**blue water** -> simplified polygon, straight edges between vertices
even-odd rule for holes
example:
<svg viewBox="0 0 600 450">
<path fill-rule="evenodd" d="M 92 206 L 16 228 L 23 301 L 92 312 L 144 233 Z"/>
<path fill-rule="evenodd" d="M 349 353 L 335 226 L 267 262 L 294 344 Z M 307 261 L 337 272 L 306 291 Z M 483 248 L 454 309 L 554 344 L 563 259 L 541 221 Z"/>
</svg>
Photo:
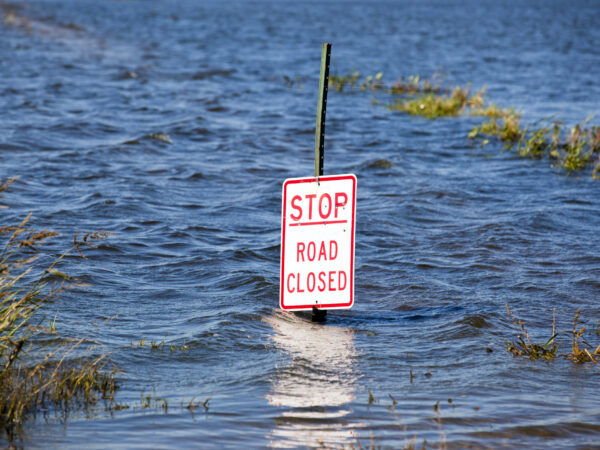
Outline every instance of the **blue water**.
<svg viewBox="0 0 600 450">
<path fill-rule="evenodd" d="M 327 111 L 325 173 L 355 173 L 358 179 L 355 308 L 330 313 L 325 325 L 278 312 L 281 193 L 283 179 L 312 175 L 320 43 L 332 41 L 332 73 L 384 74 L 386 83 L 413 74 L 446 73 L 446 83 L 486 87 L 491 102 L 520 110 L 525 124 L 553 116 L 570 126 L 600 112 L 600 10 L 598 2 L 520 1 L 277 2 L 273 1 L 64 1 L 2 2 L 4 19 L 0 26 L 0 179 L 21 175 L 1 201 L 2 225 L 15 223 L 34 210 L 33 225 L 61 232 L 43 254 L 50 259 L 69 246 L 73 233 L 100 230 L 115 233 L 83 259 L 71 255 L 60 268 L 89 285 L 68 290 L 46 313 L 64 336 L 88 336 L 102 344 L 120 370 L 116 402 L 128 409 L 108 410 L 102 405 L 66 417 L 40 413 L 27 422 L 20 443 L 33 448 L 301 447 L 379 445 L 396 449 L 426 439 L 430 447 L 597 447 L 600 441 L 600 368 L 595 364 L 578 365 L 562 358 L 547 363 L 512 357 L 504 342 L 517 336 L 504 307 L 508 303 L 539 341 L 549 338 L 554 308 L 559 331 L 569 331 L 578 307 L 591 343 L 600 343 L 594 329 L 600 317 L 599 183 L 586 172 L 568 174 L 546 161 L 521 159 L 495 143 L 482 149 L 466 140 L 469 131 L 480 119 L 469 117 L 428 120 L 387 110 L 385 95 L 358 91 L 330 92 Z M 167 410 L 157 402 L 143 409 L 141 395 L 168 400 Z M 570 349 L 569 336 L 563 334 L 561 352 Z M 148 343 L 164 341 L 166 347 L 153 351 Z M 191 412 L 187 404 L 210 401 Z M 98 328 L 98 320 L 114 319 Z"/>
</svg>

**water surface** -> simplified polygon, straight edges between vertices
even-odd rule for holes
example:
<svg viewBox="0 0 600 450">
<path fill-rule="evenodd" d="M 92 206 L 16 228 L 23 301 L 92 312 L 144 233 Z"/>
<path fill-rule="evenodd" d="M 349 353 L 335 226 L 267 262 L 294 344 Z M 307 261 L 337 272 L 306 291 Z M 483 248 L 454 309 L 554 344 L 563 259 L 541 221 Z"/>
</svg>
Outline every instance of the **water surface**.
<svg viewBox="0 0 600 450">
<path fill-rule="evenodd" d="M 416 440 L 452 447 L 595 447 L 600 441 L 600 369 L 560 359 L 547 363 L 515 358 L 506 352 L 504 341 L 515 336 L 505 309 L 506 302 L 540 340 L 549 338 L 554 308 L 560 330 L 569 330 L 577 307 L 592 330 L 600 317 L 599 184 L 586 173 L 568 175 L 544 161 L 520 159 L 499 147 L 478 148 L 465 138 L 478 118 L 429 120 L 396 113 L 371 103 L 372 94 L 358 92 L 330 93 L 327 113 L 325 173 L 355 173 L 358 178 L 355 308 L 330 314 L 325 326 L 278 312 L 281 186 L 284 179 L 312 175 L 320 43 L 333 41 L 332 70 L 342 75 L 353 69 L 369 75 L 382 71 L 387 82 L 412 74 L 447 73 L 447 82 L 487 88 L 492 102 L 521 110 L 525 123 L 555 115 L 570 125 L 600 112 L 600 12 L 595 2 L 392 1 L 371 2 L 161 1 L 46 1 L 2 4 L 27 22 L 0 24 L 0 178 L 22 175 L 3 199 L 2 224 L 14 224 L 33 209 L 35 226 L 58 230 L 64 235 L 49 248 L 57 255 L 68 246 L 72 233 L 102 229 L 115 234 L 84 259 L 67 258 L 63 268 L 91 286 L 68 291 L 47 315 L 58 311 L 56 327 L 67 336 L 90 335 L 108 348 L 121 370 L 117 402 L 130 408 L 109 412 L 100 407 L 63 418 L 43 414 L 28 422 L 23 439 L 28 447 L 113 448 L 350 446 L 375 444 L 397 448 Z M 168 407 L 141 408 L 141 394 L 167 399 Z M 141 340 L 166 342 L 164 351 L 136 344 Z M 99 329 L 89 322 L 119 315 Z M 211 398 L 192 413 L 185 406 Z M 171 352 L 167 347 L 185 345 L 190 349 Z M 284 77 L 302 82 L 289 87 Z"/>
</svg>

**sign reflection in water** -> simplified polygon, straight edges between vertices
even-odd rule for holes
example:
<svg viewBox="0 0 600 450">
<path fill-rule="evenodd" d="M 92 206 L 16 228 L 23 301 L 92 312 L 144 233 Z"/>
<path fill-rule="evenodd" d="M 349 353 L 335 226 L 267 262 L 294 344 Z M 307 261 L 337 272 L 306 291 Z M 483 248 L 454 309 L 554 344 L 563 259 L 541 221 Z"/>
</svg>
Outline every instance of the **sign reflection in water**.
<svg viewBox="0 0 600 450">
<path fill-rule="evenodd" d="M 356 352 L 354 348 L 352 331 L 344 328 L 311 323 L 286 312 L 278 311 L 265 319 L 276 331 L 271 339 L 275 347 L 287 354 L 291 361 L 278 369 L 272 380 L 272 386 L 267 397 L 269 404 L 281 408 L 281 414 L 276 422 L 277 426 L 270 433 L 269 437 L 272 446 L 278 447 L 301 446 L 311 446 L 327 444 L 342 444 L 355 442 L 353 431 L 358 425 L 349 421 L 347 417 L 352 411 L 347 405 L 354 399 L 358 374 L 355 367 Z"/>
</svg>

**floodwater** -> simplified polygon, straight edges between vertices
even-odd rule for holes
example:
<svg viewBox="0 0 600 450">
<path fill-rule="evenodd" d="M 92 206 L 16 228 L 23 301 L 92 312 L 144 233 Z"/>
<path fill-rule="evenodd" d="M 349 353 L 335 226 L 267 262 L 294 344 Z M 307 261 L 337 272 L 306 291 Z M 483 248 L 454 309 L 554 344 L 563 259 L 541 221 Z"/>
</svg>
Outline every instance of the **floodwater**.
<svg viewBox="0 0 600 450">
<path fill-rule="evenodd" d="M 69 290 L 46 313 L 64 336 L 89 336 L 105 346 L 120 369 L 116 403 L 129 408 L 109 411 L 103 405 L 65 417 L 41 413 L 27 422 L 21 443 L 32 448 L 300 447 L 378 445 L 395 448 L 411 444 L 458 448 L 515 447 L 583 448 L 600 446 L 600 367 L 558 359 L 545 363 L 511 356 L 504 341 L 517 337 L 506 311 L 507 302 L 540 342 L 550 337 L 554 308 L 559 331 L 569 331 L 578 307 L 591 344 L 600 343 L 594 330 L 600 317 L 599 184 L 588 172 L 567 174 L 546 161 L 520 159 L 496 144 L 481 148 L 468 142 L 467 133 L 480 119 L 470 117 L 429 120 L 387 110 L 385 96 L 358 91 L 330 92 L 327 111 L 325 174 L 354 173 L 357 177 L 355 305 L 351 310 L 331 312 L 325 325 L 278 311 L 281 188 L 284 178 L 312 176 L 320 43 L 332 41 L 332 73 L 382 74 L 387 82 L 412 74 L 447 73 L 447 83 L 487 87 L 490 101 L 522 111 L 524 124 L 552 116 L 572 125 L 600 112 L 600 4 L 592 1 L 340 1 L 64 1 L 5 2 L 0 30 L 0 177 L 21 176 L 2 200 L 2 224 L 13 224 L 34 210 L 33 225 L 62 232 L 47 256 L 66 250 L 74 232 L 103 230 L 115 233 L 83 259 L 69 256 L 60 268 L 90 285 Z M 153 397 L 151 408 L 142 408 L 141 395 Z M 190 401 L 206 402 L 206 408 L 186 409 Z M 564 334 L 560 351 L 570 349 L 569 336 Z M 153 350 L 149 343 L 165 340 L 164 348 Z M 97 321 L 116 316 L 100 327 Z"/>
</svg>

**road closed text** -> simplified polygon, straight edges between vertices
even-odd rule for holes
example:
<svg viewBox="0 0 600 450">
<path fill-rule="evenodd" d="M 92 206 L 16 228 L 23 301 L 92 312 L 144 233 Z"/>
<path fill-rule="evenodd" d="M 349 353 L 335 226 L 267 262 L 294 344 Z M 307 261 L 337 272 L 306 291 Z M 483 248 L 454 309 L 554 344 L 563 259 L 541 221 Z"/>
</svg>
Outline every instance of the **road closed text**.
<svg viewBox="0 0 600 450">
<path fill-rule="evenodd" d="M 300 271 L 287 274 L 286 287 L 288 293 L 319 292 L 325 292 L 342 291 L 346 289 L 348 285 L 348 274 L 343 270 L 330 270 L 326 271 Z M 296 262 L 333 261 L 337 260 L 339 247 L 336 240 L 330 240 L 328 241 L 321 241 L 297 242 L 296 247 Z M 302 268 L 300 263 L 297 267 Z"/>
<path fill-rule="evenodd" d="M 290 273 L 287 277 L 287 292 L 291 293 L 316 292 L 314 291 L 323 292 L 328 291 L 330 292 L 346 290 L 348 277 L 345 271 L 334 271 L 324 272 L 322 271 L 317 274 L 313 272 L 309 272 L 308 274 L 296 273 Z"/>
</svg>

